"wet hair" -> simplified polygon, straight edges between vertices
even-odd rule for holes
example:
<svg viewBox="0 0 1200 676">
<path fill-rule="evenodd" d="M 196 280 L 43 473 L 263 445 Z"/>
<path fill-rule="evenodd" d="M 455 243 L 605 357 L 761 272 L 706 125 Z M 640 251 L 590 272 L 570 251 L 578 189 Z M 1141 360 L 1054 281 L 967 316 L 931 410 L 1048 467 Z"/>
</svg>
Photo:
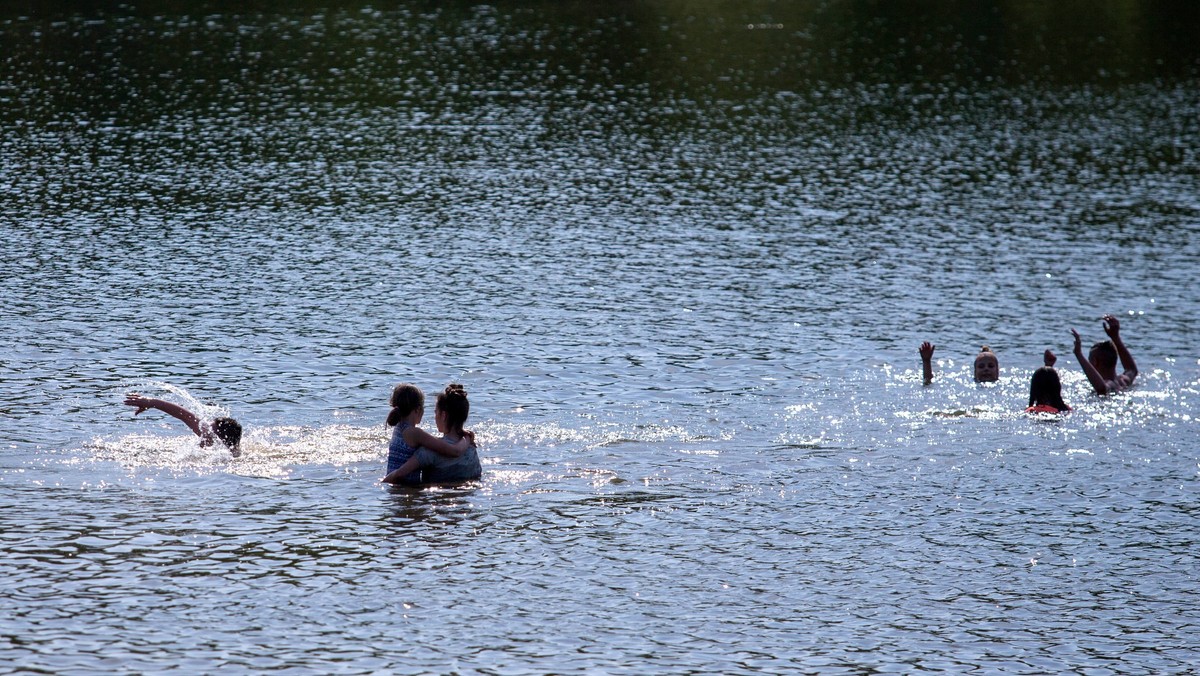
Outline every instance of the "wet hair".
<svg viewBox="0 0 1200 676">
<path fill-rule="evenodd" d="M 1061 394 L 1061 383 L 1058 373 L 1053 367 L 1043 366 L 1035 370 L 1031 379 L 1030 389 L 1029 406 L 1042 405 L 1048 405 L 1060 411 L 1066 411 L 1071 409 L 1063 402 Z"/>
<path fill-rule="evenodd" d="M 1117 350 L 1111 340 L 1107 340 L 1099 342 L 1092 346 L 1089 352 L 1089 360 L 1099 368 L 1115 369 L 1118 358 Z"/>
<path fill-rule="evenodd" d="M 391 409 L 385 421 L 388 428 L 397 424 L 415 410 L 424 406 L 424 396 L 421 390 L 414 385 L 407 383 L 400 383 L 394 389 L 390 401 Z"/>
<path fill-rule="evenodd" d="M 436 409 L 445 413 L 447 426 L 454 432 L 461 432 L 469 414 L 469 403 L 465 389 L 461 384 L 451 383 L 436 397 Z"/>
<path fill-rule="evenodd" d="M 994 362 L 995 360 L 997 372 L 999 369 L 999 365 L 998 358 L 988 345 L 981 346 L 981 351 L 975 356 L 973 371 L 976 379 L 978 382 L 978 365 L 980 360 L 990 357 Z"/>
<path fill-rule="evenodd" d="M 236 420 L 226 417 L 220 417 L 213 420 L 211 424 L 211 429 L 214 435 L 233 451 L 238 450 L 243 431 L 242 426 Z"/>
</svg>

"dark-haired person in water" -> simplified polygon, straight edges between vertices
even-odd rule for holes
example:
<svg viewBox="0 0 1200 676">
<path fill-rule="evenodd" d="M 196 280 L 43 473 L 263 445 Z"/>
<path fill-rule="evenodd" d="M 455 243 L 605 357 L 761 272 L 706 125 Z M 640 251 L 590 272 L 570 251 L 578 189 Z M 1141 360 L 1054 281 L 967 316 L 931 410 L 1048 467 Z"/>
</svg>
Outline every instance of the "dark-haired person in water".
<svg viewBox="0 0 1200 676">
<path fill-rule="evenodd" d="M 399 467 L 384 477 L 383 482 L 412 484 L 414 475 L 419 472 L 419 483 L 454 483 L 479 479 L 481 475 L 481 466 L 474 440 L 474 433 L 463 428 L 469 413 L 469 402 L 463 385 L 451 383 L 436 397 L 435 418 L 438 431 L 443 434 L 439 444 L 422 445 Z M 469 444 L 463 452 L 459 449 L 464 439 Z"/>
<path fill-rule="evenodd" d="M 1043 413 L 1056 414 L 1069 412 L 1071 408 L 1063 402 L 1061 391 L 1061 381 L 1057 372 L 1054 367 L 1057 358 L 1051 350 L 1047 349 L 1044 354 L 1044 366 L 1036 370 L 1031 378 L 1029 404 L 1026 413 Z"/>
<path fill-rule="evenodd" d="M 212 445 L 215 439 L 221 441 L 231 452 L 234 457 L 240 456 L 240 442 L 242 435 L 242 427 L 236 420 L 226 417 L 219 417 L 207 422 L 199 416 L 182 406 L 164 400 L 146 397 L 135 393 L 129 393 L 123 404 L 136 407 L 135 416 L 149 409 L 157 409 L 184 422 L 201 439 L 200 446 L 205 447 Z"/>
<path fill-rule="evenodd" d="M 1111 340 L 1096 343 L 1090 350 L 1086 359 L 1083 354 L 1081 336 L 1075 329 L 1071 329 L 1074 339 L 1074 353 L 1097 394 L 1105 395 L 1121 391 L 1132 385 L 1138 373 L 1137 367 L 1121 337 L 1119 320 L 1113 314 L 1106 314 L 1101 319 L 1106 333 Z M 1116 370 L 1118 359 L 1124 368 L 1124 373 L 1117 375 Z"/>
</svg>

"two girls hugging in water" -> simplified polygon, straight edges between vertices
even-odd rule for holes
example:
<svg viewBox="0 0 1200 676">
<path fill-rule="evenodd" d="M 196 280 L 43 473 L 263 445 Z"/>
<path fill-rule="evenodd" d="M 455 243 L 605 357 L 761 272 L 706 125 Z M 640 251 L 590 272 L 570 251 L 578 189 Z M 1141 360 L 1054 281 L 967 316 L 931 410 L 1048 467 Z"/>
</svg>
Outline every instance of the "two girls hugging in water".
<svg viewBox="0 0 1200 676">
<path fill-rule="evenodd" d="M 415 485 L 434 483 L 453 483 L 480 479 L 481 467 L 473 432 L 463 428 L 470 411 L 467 393 L 461 384 L 450 384 L 436 398 L 435 423 L 442 436 L 437 437 L 419 428 L 424 412 L 424 393 L 414 385 L 403 382 L 394 388 L 390 402 L 391 408 L 385 424 L 393 429 L 388 455 L 387 474 L 382 481 L 392 484 Z M 229 449 L 234 457 L 239 457 L 242 427 L 235 419 L 222 417 L 209 421 L 178 404 L 131 393 L 125 398 L 125 404 L 136 408 L 135 416 L 149 409 L 157 409 L 184 422 L 201 440 L 201 447 L 208 447 L 218 439 Z"/>
<path fill-rule="evenodd" d="M 446 483 L 476 480 L 481 477 L 481 466 L 476 447 L 474 433 L 463 428 L 469 413 L 469 402 L 462 384 L 450 384 L 436 397 L 435 424 L 442 436 L 438 438 L 419 428 L 424 412 L 424 394 L 420 389 L 410 383 L 401 383 L 394 388 L 390 401 L 391 407 L 385 424 L 393 429 L 388 455 L 387 474 L 382 481 L 393 484 L 416 485 L 430 483 Z"/>
<path fill-rule="evenodd" d="M 1073 351 L 1095 392 L 1100 396 L 1119 392 L 1131 386 L 1138 373 L 1136 365 L 1121 337 L 1119 319 L 1108 313 L 1101 320 L 1109 340 L 1099 342 L 1092 346 L 1086 358 L 1083 353 L 1081 335 L 1074 329 L 1070 329 L 1074 339 Z M 1060 378 L 1054 367 L 1057 357 L 1048 348 L 1044 353 L 1044 365 L 1034 372 L 1031 379 L 1029 404 L 1025 412 L 1056 414 L 1069 412 L 1071 408 L 1062 399 Z M 975 359 L 974 376 L 976 382 L 996 382 L 999 378 L 998 357 L 985 345 Z M 932 361 L 934 346 L 926 340 L 918 349 L 923 363 L 924 384 L 929 385 L 933 380 Z M 1122 374 L 1115 373 L 1118 359 L 1125 370 Z"/>
</svg>

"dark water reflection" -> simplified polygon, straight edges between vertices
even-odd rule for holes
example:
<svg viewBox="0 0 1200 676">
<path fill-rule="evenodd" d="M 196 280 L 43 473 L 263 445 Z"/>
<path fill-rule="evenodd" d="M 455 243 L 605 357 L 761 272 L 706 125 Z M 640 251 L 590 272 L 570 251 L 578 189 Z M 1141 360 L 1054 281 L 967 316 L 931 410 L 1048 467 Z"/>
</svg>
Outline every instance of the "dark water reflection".
<svg viewBox="0 0 1200 676">
<path fill-rule="evenodd" d="M 289 3 L 9 3 L 0 9 L 0 413 L 0 671 L 44 671 L 567 672 L 1184 672 L 1196 657 L 1197 317 L 1200 21 L 1194 2 L 1034 3 Z M 486 464 L 481 483 L 416 491 L 380 488 L 387 392 L 401 379 L 434 391 L 450 380 L 467 383 Z M 1131 394 L 1095 399 L 1069 352 L 1069 326 L 1098 341 L 1101 313 L 1118 312 L 1142 373 Z M 243 458 L 204 448 L 160 416 L 131 419 L 120 398 L 135 388 L 238 417 L 248 428 Z M 1056 348 L 1072 415 L 1056 422 L 1019 415 L 1044 348 Z M 1000 353 L 1002 382 L 976 387 L 966 369 L 982 343 Z M 938 344 L 936 384 L 920 387 L 915 347 L 926 338 Z"/>
</svg>

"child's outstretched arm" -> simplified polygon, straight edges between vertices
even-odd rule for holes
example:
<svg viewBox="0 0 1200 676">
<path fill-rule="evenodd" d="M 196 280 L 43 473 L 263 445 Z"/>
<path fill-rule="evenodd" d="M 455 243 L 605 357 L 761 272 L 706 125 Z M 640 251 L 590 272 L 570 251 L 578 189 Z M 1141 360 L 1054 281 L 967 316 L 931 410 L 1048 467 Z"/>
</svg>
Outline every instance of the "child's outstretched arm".
<svg viewBox="0 0 1200 676">
<path fill-rule="evenodd" d="M 454 458 L 462 456 L 470 447 L 471 442 L 466 435 L 455 444 L 450 444 L 445 441 L 426 432 L 418 427 L 413 426 L 404 430 L 403 434 L 405 442 L 412 448 L 423 446 L 442 455 Z"/>
<path fill-rule="evenodd" d="M 417 454 L 414 454 L 398 468 L 384 477 L 381 481 L 386 483 L 395 484 L 402 483 L 404 478 L 421 468 L 418 459 Z"/>
<path fill-rule="evenodd" d="M 131 393 L 126 396 L 124 404 L 136 407 L 135 416 L 151 408 L 159 410 L 182 421 L 198 436 L 204 438 L 200 418 L 186 408 L 173 403 L 158 399 L 145 397 L 135 393 Z"/>
<path fill-rule="evenodd" d="M 932 382 L 933 374 L 931 361 L 935 349 L 934 345 L 926 341 L 919 346 L 919 353 L 922 359 L 924 384 L 928 385 Z"/>
<path fill-rule="evenodd" d="M 1113 314 L 1107 314 L 1102 318 L 1105 331 L 1115 346 L 1122 365 L 1124 369 L 1125 386 L 1131 385 L 1138 374 L 1137 366 L 1119 334 L 1120 326 L 1119 320 Z"/>
<path fill-rule="evenodd" d="M 1074 344 L 1073 351 L 1081 367 L 1084 371 L 1097 394 L 1101 395 L 1105 395 L 1109 393 L 1109 386 L 1097 369 L 1087 358 L 1083 353 L 1082 346 L 1081 335 L 1072 327 L 1071 332 L 1074 338 Z"/>
</svg>

